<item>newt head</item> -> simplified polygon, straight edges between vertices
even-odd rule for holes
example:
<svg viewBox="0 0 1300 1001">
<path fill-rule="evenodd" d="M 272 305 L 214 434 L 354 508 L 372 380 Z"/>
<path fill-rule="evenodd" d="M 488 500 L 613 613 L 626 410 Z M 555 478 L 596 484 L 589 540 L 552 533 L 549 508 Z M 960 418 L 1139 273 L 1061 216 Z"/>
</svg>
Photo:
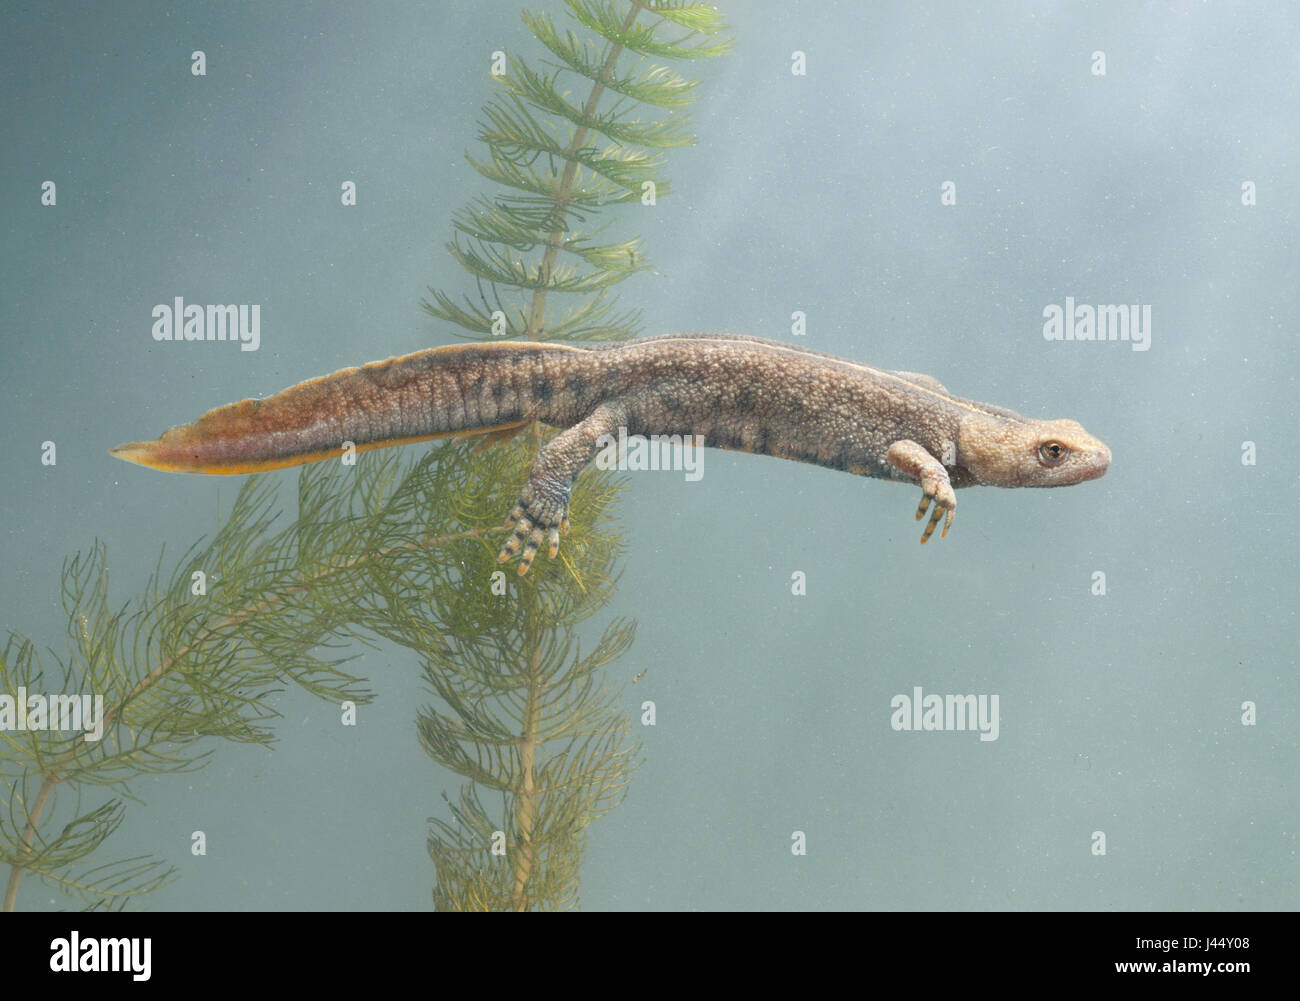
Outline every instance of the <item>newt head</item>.
<svg viewBox="0 0 1300 1001">
<path fill-rule="evenodd" d="M 1045 421 L 976 413 L 962 417 L 958 436 L 957 461 L 979 484 L 1006 487 L 1049 487 L 1071 485 L 1103 476 L 1111 463 L 1110 449 L 1075 421 L 1067 419 Z"/>
</svg>

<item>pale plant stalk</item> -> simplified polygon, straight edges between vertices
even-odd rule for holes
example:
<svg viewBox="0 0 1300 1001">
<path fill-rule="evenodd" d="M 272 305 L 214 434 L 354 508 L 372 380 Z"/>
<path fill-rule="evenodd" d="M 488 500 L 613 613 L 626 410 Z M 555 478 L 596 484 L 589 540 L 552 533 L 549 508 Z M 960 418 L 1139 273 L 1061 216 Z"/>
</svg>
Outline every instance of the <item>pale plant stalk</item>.
<svg viewBox="0 0 1300 1001">
<path fill-rule="evenodd" d="M 518 741 L 521 774 L 515 792 L 515 827 L 520 839 L 515 852 L 514 880 L 511 893 L 511 909 L 517 911 L 527 911 L 529 902 L 527 885 L 535 860 L 535 847 L 532 841 L 533 820 L 536 806 L 536 758 L 538 743 L 537 731 L 541 700 L 541 675 L 538 649 L 535 645 L 530 652 L 526 678 L 526 708 Z M 577 128 L 565 152 L 566 161 L 556 196 L 558 220 L 563 223 L 567 204 L 575 182 L 579 165 L 576 156 L 586 143 L 589 129 L 584 125 Z M 623 48 L 614 43 L 603 61 L 598 78 L 583 108 L 583 119 L 588 122 L 593 116 Z M 550 233 L 546 249 L 539 263 L 539 280 L 543 286 L 550 281 L 564 236 L 563 226 Z M 534 290 L 525 337 L 538 338 L 543 334 L 547 293 L 545 287 Z M 624 32 L 631 28 L 644 6 L 639 0 L 632 0 L 622 26 Z"/>
<path fill-rule="evenodd" d="M 576 155 L 585 145 L 590 130 L 585 124 L 576 129 L 570 143 L 565 151 L 566 162 L 556 197 L 559 221 L 563 223 L 569 196 L 572 190 L 579 165 Z M 601 66 L 597 83 L 593 87 L 583 109 L 583 121 L 590 121 L 605 90 L 605 86 L 616 65 L 623 46 L 615 44 L 611 48 Z M 534 291 L 530 308 L 528 324 L 524 336 L 530 338 L 539 338 L 544 332 L 544 318 L 547 292 L 544 286 Z M 539 264 L 539 278 L 543 284 L 549 283 L 564 237 L 563 227 L 550 232 L 545 252 Z M 624 32 L 631 28 L 641 11 L 646 9 L 641 0 L 631 0 L 630 8 L 622 26 Z"/>
<path fill-rule="evenodd" d="M 527 885 L 535 859 L 532 831 L 536 797 L 535 780 L 538 722 L 541 698 L 541 677 L 538 647 L 534 646 L 530 652 L 526 680 L 526 709 L 518 742 L 520 757 L 520 778 L 515 793 L 515 824 L 520 840 L 515 853 L 514 881 L 511 894 L 511 908 L 515 911 L 527 911 L 529 899 Z M 567 204 L 575 182 L 579 165 L 576 156 L 586 143 L 589 129 L 584 125 L 577 128 L 565 152 L 566 161 L 556 196 L 558 220 L 563 223 Z M 583 119 L 588 122 L 594 114 L 623 47 L 614 43 L 603 61 L 598 78 L 583 108 Z M 543 286 L 550 281 L 564 236 L 564 229 L 560 227 L 550 233 L 546 249 L 539 263 L 539 281 Z M 547 293 L 545 287 L 534 290 L 525 337 L 536 338 L 543 334 Z M 622 26 L 624 32 L 631 28 L 644 6 L 639 0 L 632 0 Z"/>
</svg>

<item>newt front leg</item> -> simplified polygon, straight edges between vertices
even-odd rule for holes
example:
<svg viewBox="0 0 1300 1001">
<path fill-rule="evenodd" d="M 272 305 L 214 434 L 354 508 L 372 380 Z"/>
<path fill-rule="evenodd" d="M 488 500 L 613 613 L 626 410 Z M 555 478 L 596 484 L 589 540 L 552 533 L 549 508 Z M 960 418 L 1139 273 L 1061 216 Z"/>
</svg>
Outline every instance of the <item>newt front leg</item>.
<svg viewBox="0 0 1300 1001">
<path fill-rule="evenodd" d="M 606 403 L 597 407 L 588 417 L 559 434 L 541 449 L 518 501 L 507 518 L 506 527 L 512 531 L 498 557 L 498 563 L 505 563 L 523 547 L 518 572 L 521 576 L 527 572 L 543 540 L 547 540 L 549 557 L 557 556 L 561 534 L 569 532 L 568 507 L 572 482 L 599 450 L 602 435 L 615 435 L 619 427 L 627 422 L 626 408 L 620 404 Z"/>
<path fill-rule="evenodd" d="M 938 460 L 919 444 L 908 438 L 892 443 L 887 454 L 888 461 L 896 468 L 919 481 L 922 488 L 922 497 L 915 516 L 918 521 L 922 519 L 933 501 L 934 510 L 920 540 L 922 544 L 926 543 L 933 533 L 940 519 L 946 514 L 941 538 L 945 537 L 955 517 L 956 496 L 947 471 Z"/>
</svg>

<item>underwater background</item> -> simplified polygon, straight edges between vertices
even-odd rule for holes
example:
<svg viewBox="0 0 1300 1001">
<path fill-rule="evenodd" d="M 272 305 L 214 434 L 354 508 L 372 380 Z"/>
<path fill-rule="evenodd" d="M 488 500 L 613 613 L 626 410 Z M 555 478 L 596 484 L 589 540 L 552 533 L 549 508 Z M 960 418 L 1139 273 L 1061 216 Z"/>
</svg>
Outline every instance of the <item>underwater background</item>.
<svg viewBox="0 0 1300 1001">
<path fill-rule="evenodd" d="M 626 801 L 590 827 L 581 871 L 585 909 L 1283 909 L 1297 905 L 1297 415 L 1299 9 L 1178 3 L 933 5 L 738 1 L 724 4 L 733 51 L 682 70 L 702 79 L 691 148 L 671 151 L 672 195 L 617 215 L 618 231 L 642 236 L 655 269 L 618 287 L 624 304 L 644 311 L 644 334 L 729 331 L 792 341 L 792 313 L 806 313 L 803 347 L 936 377 L 956 394 L 1043 418 L 1076 418 L 1114 453 L 1105 478 L 1060 491 L 963 489 L 951 533 L 920 548 L 914 488 L 764 457 L 709 450 L 703 478 L 633 471 L 617 508 L 627 542 L 616 596 L 586 629 L 623 615 L 640 623 L 632 650 L 606 670 L 642 743 Z M 118 601 L 136 594 L 159 562 L 215 531 L 243 479 L 164 475 L 117 462 L 107 449 L 319 374 L 455 340 L 419 306 L 428 286 L 465 290 L 471 283 L 445 250 L 452 213 L 488 188 L 468 165 L 496 49 L 541 56 L 514 3 L 321 3 L 309 5 L 65 4 L 0 12 L 2 338 L 5 366 L 0 623 L 58 654 L 68 627 L 59 599 L 63 560 L 103 540 Z M 357 646 L 351 666 L 379 695 L 355 727 L 339 727 L 337 709 L 292 688 L 277 699 L 276 749 L 222 745 L 200 772 L 145 777 L 106 851 L 164 857 L 180 877 L 136 903 L 150 909 L 429 909 L 435 876 L 426 847 L 428 822 L 463 783 L 420 752 L 412 719 L 428 696 L 412 654 Z M 261 346 L 154 342 L 151 309 L 178 296 L 192 303 L 260 303 Z M 915 690 L 999 695 L 1000 733 L 895 731 L 890 701 Z M 1045 340 L 1044 309 L 1067 302 L 1151 306 L 1150 344 Z M 28 875 L 19 909 L 66 908 L 68 900 Z M 298 470 L 283 470 L 281 496 L 291 521 Z M 338 203 L 345 180 L 358 183 L 356 207 Z M 207 53 L 207 76 L 190 75 L 194 49 Z M 194 830 L 207 833 L 207 855 L 189 854 Z M 44 181 L 57 182 L 57 206 L 41 206 Z M 42 442 L 57 443 L 57 465 L 41 464 Z"/>
</svg>

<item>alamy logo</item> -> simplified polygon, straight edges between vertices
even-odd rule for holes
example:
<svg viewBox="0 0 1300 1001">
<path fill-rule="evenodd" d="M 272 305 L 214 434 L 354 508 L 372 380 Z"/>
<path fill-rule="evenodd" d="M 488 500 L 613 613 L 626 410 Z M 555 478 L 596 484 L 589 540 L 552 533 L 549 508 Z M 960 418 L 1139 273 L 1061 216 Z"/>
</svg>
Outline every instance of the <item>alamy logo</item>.
<svg viewBox="0 0 1300 1001">
<path fill-rule="evenodd" d="M 999 734 L 999 695 L 954 695 L 924 694 L 922 688 L 917 685 L 910 696 L 901 693 L 893 697 L 890 704 L 894 711 L 891 717 L 891 727 L 896 731 L 958 731 L 979 730 L 981 741 L 995 741 Z"/>
<path fill-rule="evenodd" d="M 603 434 L 597 438 L 596 446 L 600 449 L 595 458 L 595 464 L 598 469 L 626 471 L 667 470 L 684 471 L 686 481 L 697 481 L 703 476 L 704 450 L 704 435 L 669 435 L 629 436 L 626 427 L 620 426 L 617 438 L 610 434 Z"/>
<path fill-rule="evenodd" d="M 87 741 L 97 741 L 102 738 L 104 715 L 102 694 L 91 695 L 62 694 L 48 695 L 28 693 L 26 687 L 20 686 L 16 695 L 0 694 L 0 731 L 33 731 L 38 730 L 85 731 Z"/>
<path fill-rule="evenodd" d="M 50 969 L 54 972 L 130 972 L 134 981 L 148 981 L 151 975 L 151 938 L 101 938 L 90 936 L 83 938 L 74 930 L 68 938 L 56 938 L 51 941 Z"/>
<path fill-rule="evenodd" d="M 1064 307 L 1052 303 L 1043 309 L 1043 337 L 1049 341 L 1129 341 L 1133 351 L 1149 351 L 1152 330 L 1150 305 L 1102 305 L 1076 304 L 1073 297 L 1067 297 Z"/>
<path fill-rule="evenodd" d="M 239 341 L 242 351 L 256 351 L 260 344 L 260 305 L 213 305 L 185 304 L 182 296 L 176 296 L 172 305 L 160 304 L 154 307 L 151 314 L 155 321 L 152 328 L 152 336 L 157 341 Z"/>
</svg>

